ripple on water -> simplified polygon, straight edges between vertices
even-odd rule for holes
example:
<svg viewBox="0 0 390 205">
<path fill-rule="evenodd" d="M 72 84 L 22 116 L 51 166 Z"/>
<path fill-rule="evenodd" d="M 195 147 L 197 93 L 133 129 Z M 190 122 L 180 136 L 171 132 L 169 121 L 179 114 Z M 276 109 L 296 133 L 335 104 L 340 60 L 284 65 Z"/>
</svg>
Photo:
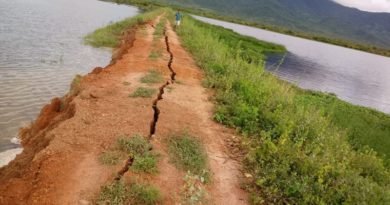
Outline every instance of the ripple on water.
<svg viewBox="0 0 390 205">
<path fill-rule="evenodd" d="M 111 51 L 107 49 L 97 49 L 83 45 L 82 40 L 83 36 L 99 27 L 106 25 L 111 22 L 135 15 L 139 12 L 135 7 L 123 6 L 95 0 L 31 0 L 0 0 L 0 88 L 0 165 L 21 150 L 9 140 L 16 136 L 20 127 L 29 123 L 36 117 L 43 105 L 49 103 L 52 98 L 64 95 L 67 91 L 72 80 L 76 74 L 86 74 L 94 67 L 107 65 L 111 58 Z M 1 152 L 10 149 L 6 152 Z"/>
</svg>

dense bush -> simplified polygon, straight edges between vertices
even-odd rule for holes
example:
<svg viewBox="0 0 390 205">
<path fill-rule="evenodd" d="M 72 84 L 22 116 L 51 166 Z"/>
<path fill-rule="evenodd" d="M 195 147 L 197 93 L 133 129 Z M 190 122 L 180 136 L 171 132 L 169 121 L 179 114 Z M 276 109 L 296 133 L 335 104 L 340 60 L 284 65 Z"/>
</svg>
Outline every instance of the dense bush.
<svg viewBox="0 0 390 205">
<path fill-rule="evenodd" d="M 337 126 L 324 111 L 318 108 L 318 104 L 303 103 L 302 98 L 298 98 L 302 91 L 291 85 L 278 80 L 272 75 L 264 71 L 264 52 L 271 52 L 284 51 L 281 47 L 262 42 L 254 42 L 252 38 L 243 37 L 223 28 L 209 25 L 187 17 L 178 31 L 184 45 L 195 57 L 200 67 L 204 68 L 206 75 L 206 85 L 216 90 L 216 108 L 215 119 L 222 123 L 238 129 L 247 137 L 249 153 L 246 159 L 246 169 L 253 174 L 254 179 L 249 188 L 252 194 L 251 201 L 255 204 L 269 203 L 282 204 L 288 203 L 299 204 L 390 204 L 390 175 L 381 158 L 377 157 L 375 152 L 368 148 L 356 150 L 348 143 L 347 130 L 341 126 Z"/>
</svg>

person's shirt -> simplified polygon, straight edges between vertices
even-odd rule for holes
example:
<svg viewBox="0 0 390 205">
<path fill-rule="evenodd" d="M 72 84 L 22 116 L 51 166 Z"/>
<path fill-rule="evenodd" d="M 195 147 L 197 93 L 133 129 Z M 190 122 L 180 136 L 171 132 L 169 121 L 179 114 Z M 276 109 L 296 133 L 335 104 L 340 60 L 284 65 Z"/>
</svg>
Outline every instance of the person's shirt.
<svg viewBox="0 0 390 205">
<path fill-rule="evenodd" d="M 181 20 L 181 16 L 182 17 L 180 13 L 178 11 L 176 14 L 176 21 L 177 21 Z"/>
</svg>

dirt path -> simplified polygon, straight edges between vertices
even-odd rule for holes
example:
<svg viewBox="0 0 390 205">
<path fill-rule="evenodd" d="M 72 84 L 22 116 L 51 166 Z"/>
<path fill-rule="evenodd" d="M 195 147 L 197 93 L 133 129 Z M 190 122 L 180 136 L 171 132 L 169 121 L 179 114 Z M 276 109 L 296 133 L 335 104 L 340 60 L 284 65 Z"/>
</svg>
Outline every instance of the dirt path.
<svg viewBox="0 0 390 205">
<path fill-rule="evenodd" d="M 184 173 L 176 169 L 169 161 L 163 141 L 173 133 L 185 130 L 197 137 L 203 142 L 207 150 L 212 178 L 211 182 L 207 187 L 209 204 L 246 204 L 247 195 L 240 188 L 240 179 L 239 164 L 228 157 L 225 139 L 231 137 L 233 132 L 211 121 L 213 105 L 208 99 L 210 95 L 201 85 L 202 73 L 191 57 L 181 46 L 178 38 L 167 23 L 165 35 L 156 43 L 153 36 L 158 18 L 154 23 L 146 24 L 128 32 L 121 48 L 116 53 L 114 63 L 104 69 L 96 68 L 91 74 L 75 81 L 70 94 L 62 99 L 54 99 L 51 104 L 43 108 L 39 117 L 29 128 L 22 129 L 24 152 L 11 163 L 0 170 L 0 204 L 85 204 L 95 198 L 101 186 L 112 181 L 125 162 L 115 167 L 104 166 L 98 161 L 99 155 L 113 145 L 119 137 L 140 134 L 147 136 L 153 134 L 152 142 L 155 149 L 161 154 L 158 175 L 150 176 L 149 180 L 161 190 L 163 197 L 163 204 L 179 204 Z M 129 94 L 135 91 L 138 87 L 143 86 L 140 80 L 151 68 L 163 72 L 165 79 L 164 83 L 152 87 L 163 90 L 162 99 L 157 96 L 150 98 L 130 98 Z M 149 54 L 156 48 L 162 51 L 162 56 L 157 59 L 150 59 Z M 126 172 L 124 178 L 131 177 L 132 173 Z M 173 82 L 173 72 L 175 77 L 181 84 Z M 155 121 L 155 131 L 151 131 Z M 156 108 L 159 115 L 156 120 Z M 168 62 L 172 61 L 169 69 Z M 166 87 L 170 86 L 170 93 Z"/>
</svg>

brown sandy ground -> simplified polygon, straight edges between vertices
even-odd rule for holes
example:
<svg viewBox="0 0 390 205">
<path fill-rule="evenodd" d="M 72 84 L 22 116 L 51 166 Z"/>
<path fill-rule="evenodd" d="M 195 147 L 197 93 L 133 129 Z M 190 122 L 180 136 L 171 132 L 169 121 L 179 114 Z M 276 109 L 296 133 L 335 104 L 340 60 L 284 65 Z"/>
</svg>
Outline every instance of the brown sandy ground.
<svg viewBox="0 0 390 205">
<path fill-rule="evenodd" d="M 160 154 L 158 167 L 159 174 L 141 177 L 157 187 L 163 195 L 162 204 L 181 204 L 180 200 L 183 189 L 185 173 L 176 169 L 169 161 L 164 140 L 173 134 L 185 131 L 198 138 L 204 145 L 208 155 L 212 181 L 205 185 L 206 194 L 206 204 L 247 204 L 247 195 L 240 187 L 241 176 L 239 163 L 229 157 L 230 153 L 225 141 L 233 136 L 234 132 L 212 121 L 213 104 L 209 100 L 211 93 L 201 86 L 202 73 L 190 55 L 183 49 L 177 36 L 168 22 L 165 27 L 165 34 L 158 43 L 153 43 L 154 28 L 160 18 L 152 22 L 127 31 L 120 48 L 115 51 L 112 64 L 104 68 L 96 68 L 89 74 L 73 82 L 71 90 L 66 97 L 53 99 L 51 103 L 43 108 L 37 120 L 29 127 L 21 129 L 24 151 L 16 159 L 7 166 L 0 169 L 0 204 L 91 204 L 99 193 L 101 186 L 112 182 L 116 174 L 123 166 L 125 162 L 113 167 L 102 165 L 97 158 L 114 144 L 119 137 L 140 134 L 146 136 L 150 135 L 150 125 L 154 115 L 152 104 L 156 97 L 148 98 L 130 98 L 129 95 L 141 86 L 158 88 L 163 85 L 142 85 L 140 79 L 151 69 L 157 69 L 163 73 L 171 91 L 164 90 L 163 99 L 157 102 L 160 113 L 155 133 L 151 141 L 155 150 Z M 171 55 L 167 52 L 166 39 L 173 55 L 172 69 L 176 74 L 177 83 L 171 80 L 171 72 L 167 65 Z M 162 51 L 162 56 L 154 60 L 149 57 L 150 51 L 157 48 Z M 124 176 L 124 180 L 129 180 L 136 175 L 129 170 Z"/>
</svg>

